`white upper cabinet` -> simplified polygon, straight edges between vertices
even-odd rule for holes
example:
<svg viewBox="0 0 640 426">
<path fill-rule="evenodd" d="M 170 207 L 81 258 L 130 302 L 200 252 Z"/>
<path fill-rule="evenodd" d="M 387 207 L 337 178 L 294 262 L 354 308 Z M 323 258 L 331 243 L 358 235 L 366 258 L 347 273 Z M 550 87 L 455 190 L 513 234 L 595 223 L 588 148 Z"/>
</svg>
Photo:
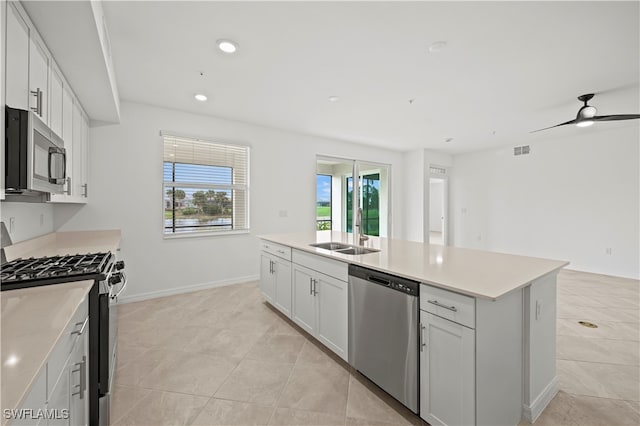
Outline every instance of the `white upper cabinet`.
<svg viewBox="0 0 640 426">
<path fill-rule="evenodd" d="M 49 86 L 49 58 L 46 51 L 42 46 L 39 41 L 34 38 L 32 33 L 29 46 L 29 83 L 30 103 L 30 108 L 47 124 L 49 124 L 48 110 Z"/>
<path fill-rule="evenodd" d="M 6 54 L 5 58 L 6 72 L 5 76 L 6 98 L 5 102 L 9 107 L 27 110 L 29 106 L 29 29 L 26 23 L 12 3 L 7 3 L 6 30 Z"/>
<path fill-rule="evenodd" d="M 63 80 L 59 71 L 55 66 L 51 68 L 51 72 L 50 97 L 49 95 L 50 103 L 50 127 L 52 131 L 62 138 L 63 116 Z M 65 148 L 67 144 L 65 140 Z"/>
<path fill-rule="evenodd" d="M 65 148 L 67 148 L 73 144 L 72 138 L 73 132 L 73 104 L 74 106 L 73 96 L 71 92 L 67 86 L 63 86 L 62 113 L 62 134 L 61 136 L 65 143 Z"/>
</svg>

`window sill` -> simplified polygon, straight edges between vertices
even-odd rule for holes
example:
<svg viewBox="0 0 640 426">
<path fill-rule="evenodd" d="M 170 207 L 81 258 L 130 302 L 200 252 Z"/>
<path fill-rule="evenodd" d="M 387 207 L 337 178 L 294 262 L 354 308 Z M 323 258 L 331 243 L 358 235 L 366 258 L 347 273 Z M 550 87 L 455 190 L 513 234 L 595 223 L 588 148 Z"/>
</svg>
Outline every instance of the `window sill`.
<svg viewBox="0 0 640 426">
<path fill-rule="evenodd" d="M 167 234 L 163 234 L 163 239 L 167 240 L 180 239 L 190 238 L 213 237 L 233 235 L 240 235 L 249 234 L 251 230 L 247 229 L 247 230 L 218 231 L 216 232 L 191 232 L 187 233 Z"/>
</svg>

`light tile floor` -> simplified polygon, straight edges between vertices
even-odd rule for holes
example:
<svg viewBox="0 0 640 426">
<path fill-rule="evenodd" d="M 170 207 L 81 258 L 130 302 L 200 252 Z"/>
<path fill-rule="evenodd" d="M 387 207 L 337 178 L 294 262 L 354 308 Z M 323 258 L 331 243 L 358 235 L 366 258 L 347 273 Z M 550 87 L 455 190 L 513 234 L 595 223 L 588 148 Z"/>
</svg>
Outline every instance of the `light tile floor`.
<svg viewBox="0 0 640 426">
<path fill-rule="evenodd" d="M 245 425 L 252 424 L 297 425 L 378 425 L 419 424 L 423 422 L 262 301 L 257 283 L 253 282 L 140 302 L 120 306 L 117 368 L 111 414 L 111 425 Z M 557 364 L 561 390 L 535 424 L 546 425 L 609 425 L 640 424 L 639 335 L 639 282 L 633 280 L 562 270 L 558 283 L 558 331 Z M 600 328 L 588 329 L 576 324 L 580 320 L 595 322 Z"/>
</svg>

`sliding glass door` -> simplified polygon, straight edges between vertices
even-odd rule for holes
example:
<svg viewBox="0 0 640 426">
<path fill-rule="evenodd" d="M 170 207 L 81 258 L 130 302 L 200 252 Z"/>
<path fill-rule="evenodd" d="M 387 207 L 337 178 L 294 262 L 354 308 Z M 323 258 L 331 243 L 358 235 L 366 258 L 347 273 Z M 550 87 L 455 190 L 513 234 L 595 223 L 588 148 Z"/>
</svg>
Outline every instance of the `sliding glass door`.
<svg viewBox="0 0 640 426">
<path fill-rule="evenodd" d="M 316 192 L 317 230 L 324 230 L 328 229 L 350 233 L 354 232 L 354 217 L 355 219 L 355 231 L 358 231 L 358 211 L 362 208 L 362 223 L 364 235 L 388 237 L 390 204 L 389 191 L 389 165 L 328 157 L 318 157 L 317 164 Z M 354 189 L 354 176 L 357 176 L 357 184 Z"/>
</svg>

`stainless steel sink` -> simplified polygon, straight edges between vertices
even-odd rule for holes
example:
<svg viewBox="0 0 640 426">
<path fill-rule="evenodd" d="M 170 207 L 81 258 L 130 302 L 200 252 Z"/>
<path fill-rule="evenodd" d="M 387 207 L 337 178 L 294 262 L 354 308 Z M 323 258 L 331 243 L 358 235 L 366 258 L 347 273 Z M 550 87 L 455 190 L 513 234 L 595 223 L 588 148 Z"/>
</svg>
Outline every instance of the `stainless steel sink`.
<svg viewBox="0 0 640 426">
<path fill-rule="evenodd" d="M 359 255 L 372 253 L 377 252 L 381 251 L 380 250 L 369 248 L 357 246 L 353 246 L 344 249 L 334 250 L 338 253 L 350 255 Z"/>
<path fill-rule="evenodd" d="M 324 243 L 318 243 L 310 244 L 310 246 L 324 249 L 333 251 L 335 250 L 351 248 L 352 247 L 351 245 L 335 242 L 326 242 Z"/>
</svg>

